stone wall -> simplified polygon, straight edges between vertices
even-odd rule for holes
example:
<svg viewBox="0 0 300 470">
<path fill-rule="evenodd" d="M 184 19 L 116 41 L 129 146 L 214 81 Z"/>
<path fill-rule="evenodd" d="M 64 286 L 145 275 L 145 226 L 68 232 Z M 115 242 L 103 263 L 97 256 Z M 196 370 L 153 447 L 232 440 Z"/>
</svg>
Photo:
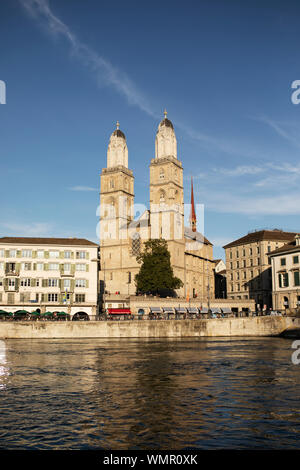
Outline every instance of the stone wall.
<svg viewBox="0 0 300 470">
<path fill-rule="evenodd" d="M 146 338 L 155 337 L 168 338 L 181 337 L 248 336 L 268 336 L 277 335 L 289 327 L 300 327 L 300 320 L 287 317 L 275 317 L 268 316 L 264 317 L 238 318 L 198 320 L 139 320 L 71 322 L 36 321 L 32 322 L 28 321 L 21 322 L 17 321 L 0 321 L 0 339 L 43 338 Z"/>
</svg>

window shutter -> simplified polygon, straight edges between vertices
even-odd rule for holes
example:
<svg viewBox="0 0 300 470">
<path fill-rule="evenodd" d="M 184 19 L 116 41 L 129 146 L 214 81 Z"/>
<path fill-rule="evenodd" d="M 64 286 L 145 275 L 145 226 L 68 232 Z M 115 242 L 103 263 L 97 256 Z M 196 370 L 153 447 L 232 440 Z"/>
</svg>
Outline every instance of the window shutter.
<svg viewBox="0 0 300 470">
<path fill-rule="evenodd" d="M 62 260 L 64 257 L 64 252 L 60 251 L 59 256 Z"/>
<path fill-rule="evenodd" d="M 74 252 L 71 252 L 71 258 L 74 259 Z"/>
<path fill-rule="evenodd" d="M 16 263 L 16 272 L 19 273 L 20 271 L 21 263 Z"/>
<path fill-rule="evenodd" d="M 71 267 L 71 274 L 74 274 L 75 272 L 75 264 L 72 264 Z"/>
<path fill-rule="evenodd" d="M 75 282 L 75 281 L 73 278 L 71 281 L 71 291 L 74 292 Z"/>
<path fill-rule="evenodd" d="M 48 283 L 48 280 L 46 279 L 42 279 L 42 287 L 47 287 Z"/>
<path fill-rule="evenodd" d="M 37 256 L 37 252 L 36 251 L 32 251 L 32 258 L 36 258 Z"/>
<path fill-rule="evenodd" d="M 86 272 L 89 272 L 89 264 L 86 264 Z"/>
<path fill-rule="evenodd" d="M 36 270 L 37 268 L 37 267 L 36 263 L 33 263 L 33 270 Z"/>
<path fill-rule="evenodd" d="M 4 281 L 4 286 L 5 290 L 8 290 L 8 278 L 5 278 Z"/>
<path fill-rule="evenodd" d="M 36 279 L 31 279 L 30 282 L 31 287 L 35 287 L 36 285 Z"/>
<path fill-rule="evenodd" d="M 86 280 L 85 283 L 85 287 L 88 288 L 89 286 L 89 280 Z"/>
<path fill-rule="evenodd" d="M 47 251 L 44 252 L 44 257 L 48 259 L 49 257 L 49 252 Z"/>
<path fill-rule="evenodd" d="M 17 258 L 20 258 L 21 256 L 21 251 L 19 250 L 17 250 Z"/>
<path fill-rule="evenodd" d="M 9 258 L 9 250 L 5 250 L 5 257 L 8 258 Z"/>
<path fill-rule="evenodd" d="M 19 279 L 15 279 L 15 290 L 18 291 L 19 289 Z"/>
<path fill-rule="evenodd" d="M 59 265 L 60 274 L 63 274 L 64 270 L 64 265 L 62 264 Z"/>
<path fill-rule="evenodd" d="M 282 286 L 282 279 L 281 274 L 278 274 L 279 287 L 281 288 Z"/>
<path fill-rule="evenodd" d="M 41 296 L 41 302 L 45 302 L 45 295 L 47 294 L 42 293 Z"/>
<path fill-rule="evenodd" d="M 86 252 L 86 259 L 89 259 L 89 252 Z"/>
<path fill-rule="evenodd" d="M 46 262 L 44 265 L 44 271 L 48 271 L 48 265 Z"/>
</svg>

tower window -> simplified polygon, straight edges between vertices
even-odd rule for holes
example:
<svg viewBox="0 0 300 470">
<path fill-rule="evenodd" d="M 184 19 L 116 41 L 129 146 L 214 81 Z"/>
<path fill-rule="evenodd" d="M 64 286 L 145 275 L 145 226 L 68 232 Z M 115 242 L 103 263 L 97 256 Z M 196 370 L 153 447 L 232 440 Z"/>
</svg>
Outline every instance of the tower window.
<svg viewBox="0 0 300 470">
<path fill-rule="evenodd" d="M 135 256 L 139 255 L 140 253 L 141 246 L 141 242 L 140 235 L 137 233 L 135 233 L 132 238 L 132 255 Z"/>
<path fill-rule="evenodd" d="M 160 200 L 161 204 L 163 202 L 165 202 L 165 193 L 166 192 L 162 191 L 160 193 Z"/>
<path fill-rule="evenodd" d="M 165 172 L 163 168 L 161 168 L 160 171 L 160 176 L 159 174 L 160 178 L 160 179 L 164 179 L 165 177 Z"/>
</svg>

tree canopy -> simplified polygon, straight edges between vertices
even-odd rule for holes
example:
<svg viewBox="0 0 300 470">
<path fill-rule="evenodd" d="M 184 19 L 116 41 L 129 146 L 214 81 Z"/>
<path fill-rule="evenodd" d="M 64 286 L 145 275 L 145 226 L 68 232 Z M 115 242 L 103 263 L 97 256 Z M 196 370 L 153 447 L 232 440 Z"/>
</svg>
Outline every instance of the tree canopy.
<svg viewBox="0 0 300 470">
<path fill-rule="evenodd" d="M 145 242 L 143 252 L 137 256 L 137 260 L 141 265 L 140 271 L 135 277 L 137 289 L 137 293 L 157 295 L 164 297 L 168 295 L 176 295 L 174 290 L 183 286 L 181 279 L 175 277 L 173 271 L 170 260 L 170 254 L 166 240 L 162 239 L 156 239 Z"/>
</svg>

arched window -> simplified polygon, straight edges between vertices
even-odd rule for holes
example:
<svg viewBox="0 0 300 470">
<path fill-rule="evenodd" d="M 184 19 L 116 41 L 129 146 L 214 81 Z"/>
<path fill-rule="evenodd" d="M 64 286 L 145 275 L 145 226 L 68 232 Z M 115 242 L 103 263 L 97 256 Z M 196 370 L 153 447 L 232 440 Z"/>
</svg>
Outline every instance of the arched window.
<svg viewBox="0 0 300 470">
<path fill-rule="evenodd" d="M 166 202 L 165 201 L 165 193 L 162 189 L 162 191 L 160 191 L 160 203 Z"/>
</svg>

